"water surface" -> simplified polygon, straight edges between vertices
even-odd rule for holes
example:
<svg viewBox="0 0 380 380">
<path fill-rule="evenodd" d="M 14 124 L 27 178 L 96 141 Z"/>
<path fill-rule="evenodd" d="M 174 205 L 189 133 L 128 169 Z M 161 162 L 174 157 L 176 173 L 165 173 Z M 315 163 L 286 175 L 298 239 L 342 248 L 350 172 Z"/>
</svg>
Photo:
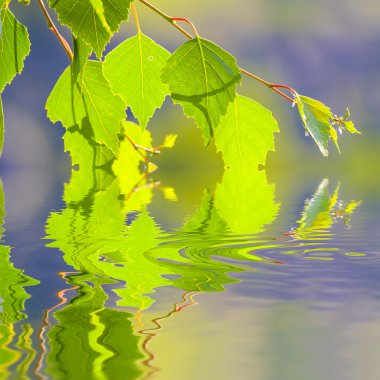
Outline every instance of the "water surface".
<svg viewBox="0 0 380 380">
<path fill-rule="evenodd" d="M 326 378 L 337 379 L 378 378 L 380 369 L 377 363 L 380 301 L 379 272 L 379 199 L 373 187 L 357 188 L 350 181 L 316 175 L 314 179 L 289 183 L 280 178 L 270 184 L 264 171 L 254 173 L 248 178 L 237 178 L 228 169 L 213 187 L 207 186 L 198 200 L 181 199 L 174 188 L 159 181 L 159 173 L 135 179 L 135 174 L 117 178 L 97 168 L 89 178 L 74 170 L 69 180 L 36 172 L 30 179 L 30 201 L 21 197 L 23 188 L 16 190 L 17 174 L 5 175 L 3 181 L 1 216 L 8 210 L 2 232 L 1 261 L 2 283 L 0 287 L 1 309 L 0 367 L 1 378 L 88 379 L 199 379 L 220 378 L 263 379 Z"/>
</svg>

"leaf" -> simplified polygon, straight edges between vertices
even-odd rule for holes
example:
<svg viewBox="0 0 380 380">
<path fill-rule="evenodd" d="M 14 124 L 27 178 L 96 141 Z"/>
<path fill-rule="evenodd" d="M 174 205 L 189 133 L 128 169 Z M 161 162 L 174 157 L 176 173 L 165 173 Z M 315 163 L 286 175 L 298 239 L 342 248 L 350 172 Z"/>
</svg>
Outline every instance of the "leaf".
<svg viewBox="0 0 380 380">
<path fill-rule="evenodd" d="M 168 148 L 173 148 L 176 142 L 178 136 L 173 134 L 170 134 L 165 136 L 164 141 L 159 147 L 159 149 Z"/>
<path fill-rule="evenodd" d="M 225 115 L 229 105 L 236 98 L 236 88 L 240 78 L 240 73 L 235 58 L 215 44 L 198 36 L 179 47 L 169 59 L 162 73 L 162 80 L 169 85 L 173 102 L 180 104 L 188 117 L 194 118 L 203 135 L 206 146 L 209 142 L 219 124 L 221 116 Z"/>
<path fill-rule="evenodd" d="M 344 124 L 345 127 L 348 132 L 355 134 L 361 134 L 361 132 L 356 129 L 353 122 L 351 121 L 345 121 Z"/>
<path fill-rule="evenodd" d="M 73 40 L 74 55 L 72 65 L 73 70 L 74 82 L 76 82 L 80 73 L 84 68 L 88 61 L 87 58 L 91 55 L 92 51 L 92 49 L 82 40 L 74 37 Z"/>
<path fill-rule="evenodd" d="M 109 34 L 112 34 L 112 32 L 108 24 L 107 20 L 105 16 L 105 11 L 103 5 L 102 0 L 90 0 L 91 4 L 93 7 L 102 24 L 102 25 Z"/>
<path fill-rule="evenodd" d="M 0 16 L 2 24 L 2 32 L 0 36 L 0 93 L 4 90 L 5 86 L 11 82 L 17 74 L 21 73 L 24 66 L 24 60 L 29 55 L 30 49 L 30 45 L 29 36 L 26 27 L 19 23 L 8 8 L 4 8 L 0 13 Z"/>
<path fill-rule="evenodd" d="M 170 54 L 169 52 L 142 33 L 138 33 L 137 35 L 125 41 L 117 47 L 106 56 L 103 68 L 106 79 L 109 81 L 112 91 L 120 96 L 131 109 L 134 115 L 139 121 L 141 126 L 145 128 L 157 108 L 160 108 L 169 92 L 168 86 L 162 82 L 160 76 L 163 68 Z"/>
<path fill-rule="evenodd" d="M 338 135 L 337 130 L 333 127 L 336 127 L 341 133 L 344 128 L 351 133 L 361 133 L 354 127 L 354 123 L 348 119 L 350 115 L 348 108 L 345 117 L 338 117 L 332 114 L 331 109 L 319 101 L 308 97 L 297 94 L 295 98 L 301 118 L 307 133 L 310 134 L 318 146 L 324 157 L 328 157 L 328 145 L 329 139 L 332 139 L 337 149 L 340 153 L 338 142 Z"/>
<path fill-rule="evenodd" d="M 267 153 L 270 149 L 274 151 L 274 139 L 273 132 L 279 132 L 278 125 L 271 112 L 266 109 L 258 103 L 248 98 L 238 95 L 237 96 L 234 103 L 230 104 L 226 115 L 222 118 L 219 126 L 216 132 L 215 139 L 217 150 L 222 152 L 224 161 L 226 166 L 239 170 L 242 175 L 249 175 L 250 172 L 256 171 L 259 164 L 265 165 Z"/>
<path fill-rule="evenodd" d="M 88 61 L 78 79 L 77 83 L 73 85 L 72 67 L 69 67 L 62 75 L 55 86 L 47 101 L 46 107 L 48 116 L 52 122 L 56 122 L 61 121 L 63 125 L 67 128 L 77 125 L 79 129 L 83 128 L 83 123 L 87 121 L 91 127 L 95 141 L 106 146 L 117 156 L 119 147 L 118 133 L 120 129 L 120 122 L 125 119 L 125 109 L 123 101 L 117 96 L 112 94 L 108 84 L 102 73 L 102 62 Z"/>
<path fill-rule="evenodd" d="M 1 157 L 3 149 L 4 141 L 4 122 L 3 109 L 1 95 L 0 97 L 0 157 Z"/>
<path fill-rule="evenodd" d="M 310 134 L 318 146 L 324 157 L 328 157 L 328 143 L 331 131 L 330 121 L 333 116 L 329 107 L 325 106 L 322 102 L 299 94 L 296 98 L 299 112 L 306 131 Z"/>
<path fill-rule="evenodd" d="M 128 19 L 130 5 L 133 0 L 49 0 L 50 6 L 58 12 L 58 17 L 61 23 L 69 27 L 77 38 L 81 38 L 89 44 L 95 52 L 98 58 L 100 58 L 105 47 L 112 36 L 119 28 L 121 22 Z"/>
</svg>

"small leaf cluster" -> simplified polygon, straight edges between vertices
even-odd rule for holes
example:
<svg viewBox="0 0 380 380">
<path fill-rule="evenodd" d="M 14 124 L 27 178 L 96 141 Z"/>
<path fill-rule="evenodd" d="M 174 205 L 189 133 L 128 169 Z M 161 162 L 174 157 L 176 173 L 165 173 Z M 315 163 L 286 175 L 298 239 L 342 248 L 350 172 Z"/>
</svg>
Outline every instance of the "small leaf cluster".
<svg viewBox="0 0 380 380">
<path fill-rule="evenodd" d="M 56 13 L 61 24 L 69 28 L 73 37 L 74 54 L 51 20 L 42 0 L 38 0 L 47 19 L 49 28 L 53 30 L 73 61 L 58 80 L 46 103 L 47 114 L 52 122 L 61 122 L 66 129 L 66 134 L 75 133 L 104 151 L 110 160 L 117 160 L 120 154 L 121 134 L 125 133 L 122 126 L 126 119 L 126 109 L 130 109 L 143 131 L 148 125 L 156 110 L 161 108 L 166 98 L 170 97 L 175 104 L 179 104 L 187 117 L 192 118 L 200 129 L 206 146 L 214 138 L 218 150 L 222 153 L 226 166 L 246 173 L 266 161 L 267 152 L 274 149 L 274 133 L 279 131 L 278 124 L 270 112 L 258 103 L 237 93 L 237 87 L 242 81 L 242 70 L 233 56 L 216 44 L 200 36 L 193 25 L 186 19 L 170 18 L 146 1 L 120 0 L 49 0 L 49 5 Z M 341 131 L 343 127 L 352 133 L 358 133 L 348 116 L 339 118 L 332 114 L 329 108 L 317 100 L 302 96 L 287 86 L 275 85 L 260 79 L 259 81 L 278 92 L 277 87 L 286 88 L 292 92 L 294 100 L 279 92 L 296 104 L 307 132 L 315 141 L 324 156 L 328 156 L 328 142 L 331 138 L 337 146 L 338 133 L 334 127 Z M 22 70 L 24 58 L 29 54 L 30 45 L 26 28 L 16 21 L 8 8 L 10 0 L 0 0 L 1 15 L 0 34 L 0 91 Z M 194 35 L 184 32 L 190 39 L 172 53 L 143 33 L 140 27 L 134 3 L 141 3 L 154 10 L 176 27 L 176 20 L 187 21 L 194 29 Z M 138 32 L 104 56 L 106 46 L 123 21 L 127 22 L 133 9 Z M 81 144 L 66 136 L 65 147 L 81 163 L 86 157 L 81 157 Z M 0 111 L 0 138 L 3 134 L 3 117 Z M 131 144 L 136 146 L 133 140 L 127 138 Z"/>
</svg>

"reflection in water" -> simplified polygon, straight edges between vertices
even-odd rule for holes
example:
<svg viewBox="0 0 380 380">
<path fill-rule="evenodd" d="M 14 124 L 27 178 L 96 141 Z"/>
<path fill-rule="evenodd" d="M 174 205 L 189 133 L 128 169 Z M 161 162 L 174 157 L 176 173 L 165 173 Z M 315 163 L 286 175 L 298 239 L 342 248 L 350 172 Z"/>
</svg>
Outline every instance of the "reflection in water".
<svg viewBox="0 0 380 380">
<path fill-rule="evenodd" d="M 31 343 L 32 327 L 27 323 L 22 323 L 28 316 L 24 313 L 25 307 L 25 301 L 30 297 L 25 288 L 30 286 L 37 285 L 37 281 L 23 274 L 23 271 L 14 267 L 10 260 L 11 247 L 0 244 L 0 347 L 0 379 L 7 378 L 13 373 L 10 368 L 14 368 L 22 379 L 31 369 L 31 364 L 36 356 L 36 352 Z M 0 239 L 2 240 L 5 231 L 3 225 L 5 213 L 4 195 L 1 181 L 0 183 Z"/>
<path fill-rule="evenodd" d="M 331 256 L 331 251 L 339 251 L 339 248 L 327 247 L 323 246 L 317 247 L 308 247 L 308 245 L 313 246 L 321 245 L 325 242 L 333 239 L 333 235 L 331 231 L 333 225 L 342 222 L 349 229 L 352 215 L 361 202 L 353 201 L 346 203 L 339 199 L 340 184 L 330 195 L 329 190 L 329 181 L 324 178 L 311 198 L 305 200 L 304 207 L 301 215 L 301 219 L 297 222 L 298 226 L 289 232 L 284 234 L 294 238 L 295 241 L 300 241 L 298 248 L 301 248 L 303 254 L 306 254 L 305 258 L 309 259 L 326 260 L 334 260 Z M 295 251 L 295 253 L 300 253 L 300 251 Z"/>
<path fill-rule="evenodd" d="M 252 270 L 246 263 L 260 261 L 276 264 L 278 262 L 251 254 L 250 237 L 262 231 L 265 225 L 274 221 L 279 208 L 274 199 L 274 186 L 267 184 L 265 172 L 252 173 L 249 177 L 243 178 L 232 171 L 227 170 L 214 195 L 205 190 L 199 209 L 176 231 L 163 231 L 146 208 L 152 201 L 153 192 L 162 190 L 170 200 L 176 199 L 174 190 L 162 187 L 159 183 L 149 181 L 148 176 L 135 169 L 142 158 L 126 144 L 118 161 L 112 164 L 113 174 L 106 168 L 110 165 L 90 169 L 86 167 L 74 172 L 71 181 L 65 188 L 64 199 L 66 206 L 62 211 L 51 213 L 47 223 L 47 238 L 53 240 L 48 246 L 59 248 L 64 254 L 63 258 L 77 273 L 65 276 L 65 280 L 70 286 L 60 292 L 60 302 L 47 312 L 44 325 L 40 333 L 41 346 L 47 351 L 39 359 L 39 374 L 46 373 L 58 378 L 72 377 L 75 371 L 80 377 L 102 377 L 124 378 L 126 372 L 131 379 L 149 375 L 156 370 L 153 363 L 154 354 L 149 350 L 149 343 L 160 328 L 160 321 L 196 303 L 194 296 L 199 292 L 223 291 L 225 285 L 239 282 L 230 273 Z M 154 302 L 152 296 L 159 288 L 171 286 L 183 290 L 183 300 L 173 300 L 173 309 L 151 319 L 152 328 L 143 325 L 143 314 Z M 125 174 L 122 167 L 132 160 L 133 168 Z M 82 359 L 80 371 L 76 369 L 75 360 L 79 355 Z M 119 362 L 124 362 L 125 370 L 120 366 Z M 51 322 L 53 315 L 56 323 Z"/>
<path fill-rule="evenodd" d="M 18 324 L 27 317 L 23 313 L 24 303 L 28 296 L 24 288 L 38 283 L 24 275 L 9 262 L 9 247 L 0 246 L 2 261 L 0 268 L 3 273 L 0 287 L 2 326 L 0 349 L 0 369 L 2 377 L 7 378 L 13 372 L 39 378 L 70 379 L 142 379 L 149 378 L 159 370 L 155 365 L 157 354 L 150 343 L 166 332 L 161 327 L 164 319 L 177 317 L 181 311 L 197 305 L 198 293 L 224 291 L 226 285 L 240 282 L 235 274 L 254 271 L 259 264 L 273 265 L 284 264 L 289 255 L 278 261 L 278 253 L 299 253 L 308 258 L 323 258 L 324 243 L 333 237 L 332 228 L 335 222 L 342 221 L 349 229 L 351 216 L 359 202 L 342 203 L 339 199 L 339 186 L 330 195 L 328 180 L 323 180 L 313 196 L 306 202 L 296 227 L 276 238 L 263 238 L 263 233 L 276 219 L 281 206 L 275 201 L 275 187 L 267 182 L 265 171 L 259 171 L 243 176 L 231 169 L 226 169 L 224 176 L 214 193 L 206 189 L 197 210 L 185 220 L 180 228 L 169 232 L 159 225 L 148 209 L 155 193 L 163 191 L 170 200 L 175 199 L 175 191 L 149 179 L 149 175 L 133 169 L 123 174 L 122 167 L 134 151 L 130 150 L 121 161 L 113 162 L 113 174 L 108 164 L 74 170 L 70 183 L 65 186 L 64 197 L 65 205 L 62 210 L 50 214 L 46 226 L 48 246 L 58 248 L 63 254 L 63 260 L 73 269 L 59 273 L 63 285 L 57 295 L 57 302 L 46 310 L 37 330 L 33 331 L 29 324 Z M 155 292 L 170 288 L 179 290 L 167 308 L 155 310 Z M 276 254 L 276 259 L 268 257 Z"/>
<path fill-rule="evenodd" d="M 125 378 L 127 372 L 130 379 L 149 376 L 157 370 L 154 366 L 155 355 L 148 346 L 161 328 L 161 321 L 196 303 L 194 297 L 197 293 L 223 291 L 225 285 L 239 282 L 231 273 L 253 271 L 252 262 L 283 264 L 258 253 L 273 248 L 280 250 L 286 247 L 307 252 L 307 240 L 332 237 L 329 231 L 335 219 L 343 218 L 347 223 L 358 202 L 351 202 L 345 207 L 338 200 L 339 187 L 329 196 L 327 179 L 323 181 L 311 199 L 306 202 L 297 228 L 285 234 L 286 238 L 261 240 L 258 234 L 274 221 L 280 207 L 275 201 L 274 186 L 267 183 L 265 172 L 259 171 L 243 176 L 228 169 L 213 195 L 206 189 L 199 207 L 176 231 L 164 231 L 146 209 L 159 185 L 137 171 L 116 177 L 100 167 L 90 176 L 92 183 L 80 173 L 75 173 L 70 184 L 66 186 L 64 197 L 67 206 L 59 212 L 52 212 L 47 223 L 47 238 L 53 240 L 48 246 L 59 248 L 64 254 L 63 259 L 77 272 L 64 277 L 68 286 L 62 293 L 61 302 L 51 311 L 57 323 L 51 323 L 47 317 L 44 329 L 40 336 L 48 353 L 40 360 L 40 373 L 50 374 L 56 378 L 71 378 L 75 374 L 83 378 Z M 151 319 L 150 327 L 143 326 L 143 313 L 155 303 L 152 295 L 160 288 L 170 286 L 183 290 L 183 302 L 174 301 L 173 309 Z M 75 363 L 78 357 L 82 357 L 80 369 Z"/>
</svg>

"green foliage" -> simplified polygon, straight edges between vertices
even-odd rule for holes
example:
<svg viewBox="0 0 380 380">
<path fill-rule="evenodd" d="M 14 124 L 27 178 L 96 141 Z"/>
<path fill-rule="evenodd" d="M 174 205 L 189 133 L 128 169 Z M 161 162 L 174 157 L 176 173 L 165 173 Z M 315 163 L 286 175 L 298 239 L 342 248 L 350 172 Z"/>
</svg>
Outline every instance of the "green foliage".
<svg viewBox="0 0 380 380">
<path fill-rule="evenodd" d="M 194 118 L 202 133 L 206 144 L 208 144 L 219 124 L 221 118 L 227 111 L 229 104 L 233 102 L 236 96 L 236 88 L 240 78 L 240 72 L 237 66 L 235 58 L 215 44 L 198 36 L 178 48 L 168 61 L 162 73 L 162 78 L 169 86 L 173 101 L 180 104 L 188 117 Z"/>
<path fill-rule="evenodd" d="M 75 37 L 82 39 L 94 50 L 99 59 L 106 45 L 112 37 L 113 33 L 117 31 L 122 21 L 128 19 L 129 9 L 132 0 L 75 0 L 49 0 L 50 6 L 57 12 L 60 21 L 71 29 Z"/>
<path fill-rule="evenodd" d="M 160 108 L 165 98 L 169 93 L 168 87 L 160 80 L 161 72 L 166 63 L 166 61 L 170 56 L 169 52 L 140 32 L 135 36 L 125 41 L 107 55 L 104 65 L 104 73 L 111 86 L 112 91 L 122 97 L 126 104 L 131 107 L 132 112 L 139 121 L 141 126 L 145 128 L 157 108 Z"/>
<path fill-rule="evenodd" d="M 28 33 L 26 28 L 18 22 L 10 10 L 6 7 L 0 11 L 1 26 L 2 25 L 0 36 L 0 95 L 6 85 L 11 83 L 15 76 L 21 72 L 24 66 L 24 61 L 30 51 L 30 43 Z"/>
<path fill-rule="evenodd" d="M 173 102 L 181 106 L 186 116 L 193 119 L 201 131 L 206 146 L 215 136 L 215 142 L 225 161 L 225 166 L 240 171 L 240 175 L 246 175 L 258 165 L 264 165 L 268 150 L 275 150 L 273 133 L 279 131 L 278 126 L 271 113 L 253 100 L 236 94 L 242 73 L 256 80 L 297 104 L 306 132 L 312 136 L 324 156 L 328 156 L 328 143 L 331 138 L 338 148 L 338 133 L 345 129 L 351 133 L 358 133 L 352 121 L 348 120 L 349 112 L 344 118 L 333 115 L 330 109 L 319 101 L 300 95 L 290 87 L 271 83 L 239 67 L 235 58 L 216 44 L 199 36 L 194 25 L 188 19 L 172 18 L 144 0 L 142 3 L 175 26 L 190 39 L 171 53 L 141 32 L 137 13 L 132 0 L 48 0 L 51 10 L 46 9 L 43 1 L 38 2 L 49 26 L 71 59 L 71 64 L 58 80 L 46 103 L 47 114 L 52 122 L 61 122 L 66 129 L 65 139 L 65 150 L 70 152 L 73 163 L 89 168 L 88 157 L 92 156 L 91 163 L 97 166 L 109 164 L 122 165 L 126 157 L 119 157 L 120 151 L 127 152 L 121 145 L 128 145 L 129 136 L 126 130 L 126 109 L 130 109 L 143 130 L 147 127 L 156 110 L 161 107 L 166 97 L 170 96 Z M 0 95 L 4 88 L 23 68 L 25 57 L 29 54 L 30 44 L 27 29 L 18 22 L 8 8 L 10 1 L 0 0 Z M 131 7 L 135 15 L 137 34 L 121 43 L 103 58 L 103 53 L 112 36 L 118 31 L 122 21 L 128 21 Z M 50 10 L 55 11 L 60 22 L 68 27 L 73 38 L 73 53 L 69 44 L 61 34 L 49 15 Z M 177 21 L 185 21 L 193 27 L 195 38 L 179 26 Z M 159 147 L 149 149 L 151 154 L 158 154 L 160 150 L 173 142 L 168 140 Z M 279 90 L 285 89 L 293 94 L 294 100 Z M 0 140 L 2 141 L 3 119 L 0 123 Z"/>
<path fill-rule="evenodd" d="M 333 115 L 329 107 L 328 107 L 319 101 L 302 95 L 297 95 L 296 98 L 299 112 L 306 131 L 314 140 L 318 146 L 321 152 L 324 156 L 328 156 L 328 143 L 331 138 L 340 153 L 340 150 L 338 144 L 338 132 L 334 129 L 334 125 L 338 125 L 340 131 L 344 128 L 351 133 L 360 133 L 354 126 L 353 122 L 346 119 L 349 117 L 349 111 L 345 118 L 339 118 Z"/>
<path fill-rule="evenodd" d="M 85 123 L 89 124 L 91 131 L 96 142 L 100 144 L 105 144 L 117 157 L 119 149 L 118 134 L 120 130 L 120 123 L 125 117 L 125 106 L 121 99 L 117 96 L 112 94 L 107 81 L 103 75 L 101 62 L 92 61 L 88 61 L 75 83 L 73 77 L 72 67 L 69 67 L 62 75 L 50 95 L 46 106 L 49 118 L 54 122 L 61 121 L 66 128 L 76 126 L 80 129 L 84 128 Z"/>
</svg>

